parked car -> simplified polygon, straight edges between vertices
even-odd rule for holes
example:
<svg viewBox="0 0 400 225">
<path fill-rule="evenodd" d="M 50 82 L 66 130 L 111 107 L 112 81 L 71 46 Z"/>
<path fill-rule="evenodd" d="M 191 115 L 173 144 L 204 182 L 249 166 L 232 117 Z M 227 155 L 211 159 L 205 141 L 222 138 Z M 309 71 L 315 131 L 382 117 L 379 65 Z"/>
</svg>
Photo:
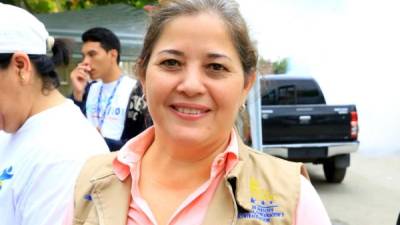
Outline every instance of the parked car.
<svg viewBox="0 0 400 225">
<path fill-rule="evenodd" d="M 347 167 L 350 167 L 350 154 L 357 151 L 359 146 L 358 135 L 358 117 L 356 106 L 351 104 L 347 105 L 327 105 L 323 94 L 317 82 L 312 77 L 303 77 L 288 75 L 264 75 L 260 79 L 262 138 L 262 151 L 291 161 L 304 162 L 310 162 L 316 164 L 322 164 L 327 182 L 338 183 L 342 182 L 345 176 Z"/>
</svg>

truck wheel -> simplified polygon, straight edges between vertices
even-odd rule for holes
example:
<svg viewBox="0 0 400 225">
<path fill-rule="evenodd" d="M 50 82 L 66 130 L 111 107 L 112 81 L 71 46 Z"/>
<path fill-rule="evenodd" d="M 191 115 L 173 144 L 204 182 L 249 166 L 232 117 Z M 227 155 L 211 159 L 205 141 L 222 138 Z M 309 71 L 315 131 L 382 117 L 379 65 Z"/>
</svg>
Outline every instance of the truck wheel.
<svg viewBox="0 0 400 225">
<path fill-rule="evenodd" d="M 339 168 L 335 167 L 335 163 L 334 160 L 329 160 L 325 162 L 324 161 L 323 166 L 324 173 L 326 180 L 330 183 L 341 183 L 343 180 L 345 176 L 347 167 L 341 168 Z"/>
</svg>

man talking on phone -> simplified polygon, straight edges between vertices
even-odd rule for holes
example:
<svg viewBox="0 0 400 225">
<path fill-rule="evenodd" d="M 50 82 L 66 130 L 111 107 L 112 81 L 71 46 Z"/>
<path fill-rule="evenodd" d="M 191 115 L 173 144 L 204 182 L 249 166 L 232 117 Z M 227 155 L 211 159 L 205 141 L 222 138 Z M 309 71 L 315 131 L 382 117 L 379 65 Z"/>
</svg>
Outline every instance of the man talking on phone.
<svg viewBox="0 0 400 225">
<path fill-rule="evenodd" d="M 70 74 L 73 92 L 71 97 L 88 119 L 97 129 L 105 139 L 111 151 L 119 150 L 125 142 L 142 131 L 146 128 L 147 109 L 139 82 L 124 74 L 119 66 L 121 50 L 119 39 L 113 32 L 105 28 L 97 27 L 85 31 L 82 35 L 82 40 L 83 44 L 81 50 L 82 56 L 82 60 Z"/>
</svg>

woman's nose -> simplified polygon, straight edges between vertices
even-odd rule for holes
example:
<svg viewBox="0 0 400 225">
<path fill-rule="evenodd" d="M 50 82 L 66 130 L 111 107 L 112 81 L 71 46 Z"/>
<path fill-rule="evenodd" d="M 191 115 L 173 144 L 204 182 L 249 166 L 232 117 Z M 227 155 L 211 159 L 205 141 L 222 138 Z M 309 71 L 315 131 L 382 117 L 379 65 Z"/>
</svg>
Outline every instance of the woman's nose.
<svg viewBox="0 0 400 225">
<path fill-rule="evenodd" d="M 182 77 L 178 86 L 177 85 L 177 90 L 182 93 L 183 93 L 188 96 L 195 96 L 201 94 L 202 94 L 206 91 L 205 82 L 204 84 L 205 79 L 204 79 L 206 75 L 204 73 L 201 68 L 197 67 L 188 67 L 187 70 L 182 73 Z"/>
</svg>

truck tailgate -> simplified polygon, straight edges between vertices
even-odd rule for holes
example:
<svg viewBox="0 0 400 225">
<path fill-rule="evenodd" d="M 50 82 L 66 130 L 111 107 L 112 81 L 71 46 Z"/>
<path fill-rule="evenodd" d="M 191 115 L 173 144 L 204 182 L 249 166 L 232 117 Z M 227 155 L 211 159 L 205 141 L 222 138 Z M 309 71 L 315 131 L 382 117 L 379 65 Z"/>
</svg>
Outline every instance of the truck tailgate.
<svg viewBox="0 0 400 225">
<path fill-rule="evenodd" d="M 281 105 L 277 106 L 262 106 L 262 128 L 263 144 L 288 143 L 296 143 L 300 142 L 304 143 L 311 142 L 330 142 L 351 140 L 351 112 L 356 110 L 354 105 L 298 105 L 293 106 L 287 105 Z"/>
</svg>

